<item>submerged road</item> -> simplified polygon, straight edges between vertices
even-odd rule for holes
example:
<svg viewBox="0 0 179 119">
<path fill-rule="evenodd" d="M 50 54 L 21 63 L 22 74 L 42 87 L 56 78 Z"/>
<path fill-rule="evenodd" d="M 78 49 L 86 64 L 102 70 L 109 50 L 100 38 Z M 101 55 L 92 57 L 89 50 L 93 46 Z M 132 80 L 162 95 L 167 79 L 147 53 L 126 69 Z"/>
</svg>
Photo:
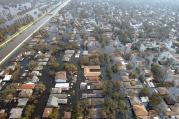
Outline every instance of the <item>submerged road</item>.
<svg viewBox="0 0 179 119">
<path fill-rule="evenodd" d="M 15 52 L 28 40 L 29 40 L 32 35 L 36 32 L 43 26 L 53 17 L 64 7 L 72 0 L 65 0 L 62 4 L 57 7 L 46 15 L 31 26 L 29 27 L 24 31 L 16 37 L 4 47 L 1 49 L 0 50 L 0 65 L 1 65 Z"/>
</svg>

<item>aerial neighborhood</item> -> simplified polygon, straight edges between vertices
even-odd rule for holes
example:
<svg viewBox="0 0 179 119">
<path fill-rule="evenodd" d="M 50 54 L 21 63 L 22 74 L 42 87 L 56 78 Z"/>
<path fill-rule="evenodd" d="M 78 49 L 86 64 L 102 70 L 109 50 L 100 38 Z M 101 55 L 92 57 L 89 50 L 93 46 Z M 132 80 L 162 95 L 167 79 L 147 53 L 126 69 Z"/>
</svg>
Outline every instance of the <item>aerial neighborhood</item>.
<svg viewBox="0 0 179 119">
<path fill-rule="evenodd" d="M 128 0 L 72 0 L 64 7 L 36 32 L 15 52 L 0 66 L 0 119 L 179 119 L 179 24 L 179 4 L 171 3 L 172 5 L 166 3 L 161 0 L 161 3 L 154 0 L 150 2 L 143 0 L 136 0 L 132 1 Z M 54 1 L 47 3 L 42 1 L 37 3 L 45 7 L 47 14 L 49 8 L 45 5 L 58 2 Z M 10 34 L 3 35 L 0 31 L 0 43 L 4 41 L 7 37 L 2 37 Z M 0 4 L 0 10 L 10 6 L 6 5 L 2 8 Z M 26 11 L 37 8 L 29 7 Z M 1 18 L 6 19 L 0 15 L 0 27 L 1 25 Z M 62 3 L 67 0 L 58 0 Z"/>
</svg>

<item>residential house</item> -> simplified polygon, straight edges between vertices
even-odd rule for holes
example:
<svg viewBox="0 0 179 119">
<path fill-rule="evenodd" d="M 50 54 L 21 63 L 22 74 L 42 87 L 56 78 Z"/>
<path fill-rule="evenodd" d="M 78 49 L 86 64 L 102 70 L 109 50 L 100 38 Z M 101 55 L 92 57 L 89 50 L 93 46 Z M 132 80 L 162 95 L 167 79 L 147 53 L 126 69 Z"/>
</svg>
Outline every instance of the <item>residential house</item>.
<svg viewBox="0 0 179 119">
<path fill-rule="evenodd" d="M 4 79 L 3 77 L 3 82 L 7 82 L 11 80 L 12 79 L 12 75 L 5 75 Z"/>
<path fill-rule="evenodd" d="M 67 104 L 68 103 L 68 99 L 58 99 L 58 104 Z"/>
<path fill-rule="evenodd" d="M 82 53 L 83 56 L 88 56 L 88 51 L 86 50 L 85 49 Z"/>
<path fill-rule="evenodd" d="M 31 75 L 39 76 L 43 76 L 41 75 L 43 74 L 38 71 L 33 71 L 32 70 Z"/>
<path fill-rule="evenodd" d="M 143 104 L 139 104 L 137 105 L 133 105 L 133 110 L 135 115 L 137 119 L 150 119 L 148 115 L 148 112 Z"/>
<path fill-rule="evenodd" d="M 140 50 L 140 52 L 143 52 L 148 49 L 154 49 L 159 50 L 160 46 L 161 45 L 156 44 L 158 43 L 154 41 L 146 41 L 148 42 L 141 43 Z"/>
<path fill-rule="evenodd" d="M 59 107 L 58 102 L 58 98 L 54 96 L 50 96 L 47 102 L 46 106 L 49 107 Z"/>
<path fill-rule="evenodd" d="M 179 117 L 179 103 L 174 104 L 176 105 L 170 106 L 171 110 L 170 113 L 169 111 L 167 115 L 169 115 L 173 117 L 175 117 L 175 119 L 178 119 Z"/>
<path fill-rule="evenodd" d="M 91 93 L 84 93 L 82 94 L 82 98 L 103 98 L 104 96 L 103 92 L 100 90 L 93 90 L 93 92 Z"/>
<path fill-rule="evenodd" d="M 28 79 L 29 82 L 35 83 L 39 82 L 39 78 L 38 77 L 34 75 L 31 79 Z"/>
<path fill-rule="evenodd" d="M 70 61 L 71 58 L 75 52 L 75 50 L 65 50 L 65 55 L 63 57 L 62 61 L 67 61 L 65 62 Z"/>
<path fill-rule="evenodd" d="M 81 82 L 80 85 L 80 90 L 85 90 L 86 88 L 87 83 L 85 82 Z"/>
<path fill-rule="evenodd" d="M 28 98 L 32 96 L 33 90 L 31 89 L 24 89 L 20 91 L 19 96 L 19 97 L 24 98 Z"/>
<path fill-rule="evenodd" d="M 32 90 L 35 88 L 35 84 L 33 83 L 24 83 L 26 84 L 22 84 L 20 88 L 20 89 L 24 90 L 25 89 L 32 89 Z"/>
<path fill-rule="evenodd" d="M 69 83 L 56 83 L 55 86 L 55 88 L 61 88 L 61 90 L 69 90 L 70 86 Z"/>
<path fill-rule="evenodd" d="M 172 98 L 178 103 L 179 103 L 179 88 L 175 87 L 170 87 L 169 89 L 169 93 Z"/>
<path fill-rule="evenodd" d="M 65 83 L 67 79 L 66 75 L 66 71 L 58 71 L 60 72 L 56 72 L 55 75 L 55 82 L 58 83 Z"/>
<path fill-rule="evenodd" d="M 17 107 L 18 105 L 18 107 L 22 107 L 26 106 L 27 103 L 29 99 L 27 98 L 19 98 L 18 101 Z"/>
<path fill-rule="evenodd" d="M 100 66 L 82 66 L 82 67 L 84 70 L 84 75 L 86 78 L 87 79 L 93 81 L 98 81 L 100 78 L 101 73 L 100 69 L 101 71 Z"/>
<path fill-rule="evenodd" d="M 165 87 L 158 87 L 157 89 L 160 95 L 168 95 L 169 93 L 168 89 Z"/>
<path fill-rule="evenodd" d="M 164 101 L 165 101 L 167 105 L 174 105 L 176 103 L 172 96 L 168 95 L 165 95 L 164 97 Z"/>
<path fill-rule="evenodd" d="M 64 112 L 64 115 L 62 119 L 71 119 L 71 112 Z"/>
<path fill-rule="evenodd" d="M 51 94 L 60 94 L 62 92 L 61 88 L 52 88 L 51 90 Z"/>
<path fill-rule="evenodd" d="M 43 118 L 50 118 L 48 117 L 52 114 L 53 108 L 47 108 L 47 106 L 44 110 L 42 117 Z"/>
<path fill-rule="evenodd" d="M 24 108 L 12 108 L 10 112 L 10 114 L 9 119 L 20 119 L 22 115 L 23 109 Z"/>
</svg>

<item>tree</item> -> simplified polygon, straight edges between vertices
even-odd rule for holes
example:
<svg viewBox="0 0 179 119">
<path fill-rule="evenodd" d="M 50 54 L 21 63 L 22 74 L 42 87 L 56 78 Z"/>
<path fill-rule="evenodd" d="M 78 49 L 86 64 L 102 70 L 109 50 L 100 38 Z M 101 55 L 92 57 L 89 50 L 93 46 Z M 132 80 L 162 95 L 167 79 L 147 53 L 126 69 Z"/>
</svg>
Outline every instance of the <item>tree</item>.
<svg viewBox="0 0 179 119">
<path fill-rule="evenodd" d="M 109 64 L 111 60 L 111 58 L 108 54 L 104 53 L 105 54 L 99 54 L 99 61 L 101 62 L 101 66 L 103 64 Z"/>
<path fill-rule="evenodd" d="M 28 105 L 26 108 L 24 113 L 25 117 L 26 117 L 30 118 L 35 108 L 35 106 L 33 105 Z"/>
<path fill-rule="evenodd" d="M 59 115 L 59 112 L 57 108 L 53 108 L 52 112 L 49 116 L 49 119 L 58 119 Z"/>
<path fill-rule="evenodd" d="M 127 64 L 126 68 L 129 70 L 131 70 L 132 69 L 132 65 L 131 64 Z"/>
<path fill-rule="evenodd" d="M 93 65 L 100 65 L 99 55 L 97 54 L 93 54 L 95 55 L 90 56 L 90 64 Z"/>
<path fill-rule="evenodd" d="M 46 88 L 45 85 L 41 82 L 37 84 L 35 88 L 35 91 L 39 93 L 40 94 L 45 91 Z"/>
<path fill-rule="evenodd" d="M 119 91 L 121 86 L 121 84 L 120 80 L 115 80 L 117 81 L 113 81 L 113 86 L 115 91 Z"/>
<path fill-rule="evenodd" d="M 111 67 L 111 68 L 113 72 L 113 73 L 117 73 L 119 70 L 119 68 L 117 64 L 116 64 Z"/>
<path fill-rule="evenodd" d="M 150 94 L 149 89 L 148 88 L 144 88 L 140 91 L 139 96 L 143 97 L 151 95 Z"/>
<path fill-rule="evenodd" d="M 58 63 L 56 58 L 52 56 L 51 58 L 50 56 L 49 65 L 52 69 L 57 70 L 59 68 L 60 64 Z"/>
<path fill-rule="evenodd" d="M 45 42 L 45 44 L 38 44 L 33 47 L 33 48 L 35 51 L 39 51 L 46 52 L 48 50 L 48 46 Z"/>
<path fill-rule="evenodd" d="M 19 77 L 21 72 L 20 68 L 21 70 L 20 64 L 16 64 L 15 67 L 15 71 L 13 73 L 13 77 L 11 77 L 15 80 L 17 80 Z"/>
<path fill-rule="evenodd" d="M 153 72 L 154 77 L 156 80 L 157 81 L 162 81 L 164 77 L 165 72 L 159 64 L 153 64 L 151 68 L 152 74 Z"/>
<path fill-rule="evenodd" d="M 80 59 L 80 64 L 83 65 L 88 65 L 89 63 L 89 58 L 85 56 Z"/>
<path fill-rule="evenodd" d="M 90 100 L 88 99 L 84 99 L 86 100 L 81 100 L 79 104 L 81 113 L 83 114 L 84 119 L 88 118 L 90 114 L 89 108 L 90 102 Z"/>
<path fill-rule="evenodd" d="M 130 80 L 131 79 L 135 79 L 137 77 L 137 73 L 134 71 L 135 72 L 131 72 L 129 75 Z"/>
<path fill-rule="evenodd" d="M 115 101 L 123 100 L 123 99 L 122 95 L 118 92 L 113 92 L 111 98 Z"/>
<path fill-rule="evenodd" d="M 72 44 L 71 42 L 65 45 L 65 49 L 72 49 L 76 50 L 80 48 L 79 47 L 76 43 L 73 42 Z"/>
<path fill-rule="evenodd" d="M 156 105 L 160 104 L 161 100 L 158 94 L 154 94 L 150 97 L 149 98 L 149 99 L 151 103 L 153 106 L 158 106 Z"/>
<path fill-rule="evenodd" d="M 113 72 L 111 68 L 112 67 L 108 67 L 106 70 L 107 75 L 109 79 L 111 79 L 113 74 Z"/>
<path fill-rule="evenodd" d="M 29 70 L 33 70 L 37 65 L 37 62 L 33 60 L 31 60 L 28 65 L 29 69 Z"/>
<path fill-rule="evenodd" d="M 105 96 L 110 96 L 112 94 L 112 90 L 113 86 L 112 82 L 108 80 L 109 81 L 103 81 L 102 84 L 102 89 L 104 93 Z"/>
<path fill-rule="evenodd" d="M 69 63 L 65 63 L 64 65 L 64 69 L 69 72 L 74 73 L 77 71 L 77 66 L 75 64 Z"/>
<path fill-rule="evenodd" d="M 142 82 L 140 83 L 144 83 L 145 79 L 145 76 L 144 75 L 140 75 L 139 78 L 139 80 Z"/>
<path fill-rule="evenodd" d="M 0 98 L 2 99 L 9 100 L 13 99 L 16 94 L 17 90 L 19 87 L 17 83 L 13 83 L 11 84 L 6 86 L 6 88 L 1 91 L 0 94 Z"/>
<path fill-rule="evenodd" d="M 51 52 L 52 55 L 54 56 L 59 50 L 59 48 L 58 47 L 54 47 Z"/>
<path fill-rule="evenodd" d="M 116 106 L 115 100 L 114 102 L 113 100 L 109 98 L 110 99 L 105 99 L 104 102 L 104 108 L 107 118 L 111 118 L 110 119 L 112 118 L 113 119 L 115 114 Z"/>
<path fill-rule="evenodd" d="M 82 114 L 82 110 L 84 110 L 80 107 L 80 103 L 78 102 L 77 104 L 73 106 L 72 115 L 72 119 L 78 119 L 78 116 L 79 118 Z"/>
<path fill-rule="evenodd" d="M 125 118 L 126 119 L 128 119 L 128 108 L 126 103 L 125 100 L 121 100 L 118 102 L 118 106 L 120 110 L 120 112 L 124 114 Z"/>
</svg>

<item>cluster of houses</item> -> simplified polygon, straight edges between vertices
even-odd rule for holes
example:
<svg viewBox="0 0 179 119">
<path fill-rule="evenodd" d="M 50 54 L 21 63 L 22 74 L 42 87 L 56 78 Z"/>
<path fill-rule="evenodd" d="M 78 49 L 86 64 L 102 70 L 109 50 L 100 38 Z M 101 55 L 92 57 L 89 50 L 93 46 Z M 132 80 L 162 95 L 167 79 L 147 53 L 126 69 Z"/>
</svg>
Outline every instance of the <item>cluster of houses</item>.
<svg viewBox="0 0 179 119">
<path fill-rule="evenodd" d="M 94 102 L 94 104 L 90 103 L 92 104 L 89 105 L 93 105 L 95 104 L 98 105 L 103 105 L 104 103 L 104 94 L 102 90 L 101 89 L 102 85 L 100 79 L 101 71 L 101 67 L 99 65 L 96 65 L 92 66 L 81 66 L 81 67 L 83 70 L 83 74 L 85 78 L 80 84 L 80 89 L 82 93 L 81 94 L 81 99 L 87 99 L 91 101 L 89 102 Z M 99 106 L 100 107 L 94 106 L 96 107 L 91 107 L 89 110 L 93 112 L 94 112 L 94 115 L 90 118 L 102 118 L 102 115 L 98 114 L 103 109 Z"/>
<path fill-rule="evenodd" d="M 69 62 L 71 60 L 73 55 L 75 55 L 75 58 L 79 58 L 80 56 L 80 50 L 75 53 L 75 50 L 66 50 L 65 53 L 65 55 L 64 55 L 62 60 L 66 62 Z"/>
<path fill-rule="evenodd" d="M 44 110 L 42 117 L 44 118 L 48 118 L 52 113 L 52 110 L 56 108 L 62 108 L 59 106 L 63 105 L 66 105 L 72 103 L 68 100 L 72 97 L 71 96 L 69 92 L 70 88 L 72 88 L 72 83 L 69 83 L 69 79 L 68 81 L 66 71 L 60 71 L 55 73 L 55 86 L 52 88 L 51 89 L 49 97 L 45 107 Z M 62 118 L 67 119 L 71 119 L 71 111 L 67 112 L 64 112 L 64 117 Z"/>
<path fill-rule="evenodd" d="M 2 70 L 0 76 L 1 91 L 2 90 L 12 90 L 6 88 L 12 88 L 10 87 L 5 87 L 8 85 L 16 85 L 16 87 L 12 87 L 15 92 L 15 94 L 9 94 L 5 97 L 4 98 L 2 103 L 8 103 L 14 102 L 13 107 L 10 103 L 11 110 L 9 107 L 1 107 L 1 114 L 6 112 L 10 119 L 18 119 L 22 117 L 22 115 L 24 112 L 29 100 L 33 97 L 34 91 L 37 85 L 40 81 L 40 79 L 42 76 L 43 71 L 48 62 L 51 55 L 49 54 L 51 53 L 42 53 L 41 51 L 35 52 L 31 50 L 30 50 L 18 54 L 12 61 L 12 65 L 10 65 Z M 44 42 L 39 39 L 41 38 L 33 38 L 31 42 L 29 44 L 28 42 L 28 47 L 31 47 L 35 44 L 40 44 Z M 33 65 L 30 69 L 30 64 L 32 56 L 35 59 L 37 60 L 32 63 L 35 63 L 31 65 Z M 15 78 L 16 73 L 14 73 L 18 71 L 19 76 Z M 10 98 L 6 98 L 10 96 L 12 97 Z M 10 109 L 9 113 L 7 110 L 9 110 Z"/>
<path fill-rule="evenodd" d="M 119 92 L 126 95 L 125 99 L 127 103 L 128 111 L 132 113 L 130 117 L 134 116 L 138 119 L 179 119 L 179 75 L 178 58 L 176 40 L 177 35 L 175 27 L 169 33 L 169 39 L 162 40 L 156 37 L 152 38 L 148 37 L 141 37 L 140 34 L 144 34 L 146 32 L 144 26 L 145 20 L 139 21 L 134 18 L 129 17 L 129 13 L 121 13 L 124 11 L 114 9 L 109 10 L 109 17 L 114 18 L 122 23 L 125 22 L 120 19 L 130 18 L 129 27 L 131 31 L 132 28 L 132 37 L 129 43 L 121 43 L 119 36 L 114 36 L 114 31 L 121 30 L 116 26 L 112 26 L 108 17 L 104 17 L 103 15 L 95 16 L 94 9 L 92 6 L 87 13 L 87 16 L 91 14 L 95 17 L 79 19 L 74 18 L 73 9 L 69 12 L 69 10 L 66 10 L 61 14 L 53 18 L 52 24 L 57 26 L 58 35 L 53 37 L 52 41 L 48 45 L 39 35 L 35 36 L 27 46 L 31 48 L 34 48 L 34 50 L 18 54 L 14 61 L 23 64 L 20 68 L 22 71 L 18 81 L 16 81 L 12 78 L 15 78 L 14 73 L 19 67 L 17 63 L 7 67 L 3 70 L 0 70 L 0 90 L 4 90 L 7 85 L 13 83 L 17 84 L 16 95 L 11 96 L 16 103 L 7 112 L 7 109 L 1 107 L 0 114 L 8 112 L 9 119 L 16 119 L 21 118 L 30 99 L 30 98 L 34 96 L 34 91 L 40 81 L 44 73 L 43 72 L 46 67 L 52 55 L 48 50 L 52 50 L 51 47 L 41 51 L 33 51 L 39 49 L 35 47 L 42 45 L 46 45 L 57 46 L 59 39 L 65 43 L 75 43 L 79 48 L 76 49 L 70 48 L 63 51 L 59 51 L 60 55 L 57 59 L 63 60 L 59 63 L 73 63 L 81 66 L 77 68 L 77 74 L 71 74 L 63 69 L 53 70 L 55 75 L 48 79 L 53 84 L 46 84 L 50 87 L 46 93 L 47 99 L 40 115 L 43 118 L 50 118 L 56 109 L 61 114 L 63 119 L 71 119 L 73 111 L 74 101 L 79 102 L 88 99 L 92 106 L 88 106 L 88 108 L 92 114 L 90 118 L 107 118 L 100 113 L 104 111 L 99 105 L 103 105 L 105 102 L 105 95 L 102 89 L 102 81 L 104 76 L 106 80 L 108 80 L 105 75 L 107 67 L 113 64 L 117 65 L 120 71 L 115 74 L 115 76 L 111 76 L 111 80 L 120 80 L 122 87 Z M 151 69 L 152 64 L 156 64 L 162 68 L 165 76 L 162 81 L 156 82 L 156 79 Z M 111 58 L 108 65 L 106 64 L 102 64 L 98 58 L 96 51 L 107 54 Z M 151 97 L 155 94 L 160 99 L 159 104 L 153 106 Z M 89 62 L 85 64 L 79 64 L 82 57 L 89 58 Z M 158 22 L 161 23 L 160 19 L 155 20 L 157 21 L 150 20 L 149 24 L 153 26 Z M 77 13 L 81 15 L 81 11 L 87 8 L 80 7 L 75 9 Z M 150 93 L 144 96 L 140 93 L 145 89 Z M 33 56 L 36 62 L 29 62 L 30 67 L 26 65 Z M 145 16 L 142 16 L 143 12 L 137 12 L 137 15 L 141 16 L 141 18 L 145 19 Z M 88 6 L 87 2 L 80 2 L 80 4 Z M 94 56 L 97 60 L 93 62 L 90 58 Z M 96 32 L 103 32 L 100 34 L 96 34 Z M 151 10 L 149 14 L 154 14 Z M 99 41 L 102 36 L 103 41 Z M 78 90 L 73 88 L 78 86 Z M 47 26 L 45 31 L 49 30 Z M 74 98 L 77 94 L 79 97 Z M 152 36 L 156 33 L 152 32 Z M 50 72 L 51 68 L 47 70 Z M 66 109 L 67 106 L 70 109 Z"/>
</svg>

